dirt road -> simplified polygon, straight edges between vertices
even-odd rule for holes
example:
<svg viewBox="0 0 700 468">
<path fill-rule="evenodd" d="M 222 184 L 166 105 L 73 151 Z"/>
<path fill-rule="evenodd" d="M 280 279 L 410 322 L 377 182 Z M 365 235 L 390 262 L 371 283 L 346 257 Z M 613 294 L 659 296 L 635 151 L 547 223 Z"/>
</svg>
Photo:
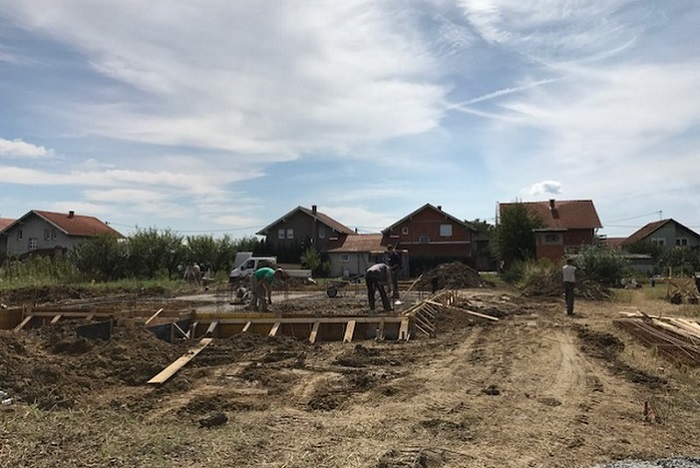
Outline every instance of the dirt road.
<svg viewBox="0 0 700 468">
<path fill-rule="evenodd" d="M 633 304 L 579 301 L 577 317 L 565 317 L 562 301 L 539 302 L 491 289 L 465 290 L 462 294 L 485 312 L 500 317 L 500 322 L 486 323 L 453 309 L 438 318 L 436 338 L 418 337 L 408 342 L 374 341 L 310 344 L 289 338 L 240 336 L 217 340 L 162 388 L 150 388 L 137 381 L 127 384 L 105 367 L 130 355 L 129 347 L 139 343 L 134 338 L 69 354 L 48 351 L 41 331 L 30 331 L 24 337 L 1 336 L 0 349 L 3 359 L 44 360 L 55 366 L 50 386 L 74 399 L 70 411 L 58 407 L 36 410 L 22 402 L 3 409 L 0 454 L 1 466 L 177 466 L 214 468 L 228 466 L 273 467 L 586 467 L 619 459 L 700 455 L 700 393 L 697 370 L 673 366 L 611 324 L 623 307 L 678 314 L 678 306 L 636 297 Z M 138 339 L 147 341 L 160 366 L 183 351 L 138 335 Z M 219 413 L 226 415 L 226 424 L 203 429 L 199 420 Z M 656 421 L 645 421 L 643 414 L 645 400 L 655 409 Z M 47 383 L 35 373 L 21 377 L 39 387 Z M 342 307 L 342 302 L 325 299 L 315 307 Z M 102 378 L 88 370 L 95 361 L 102 363 Z M 362 298 L 347 297 L 348 307 L 356 307 Z M 127 359 L 138 372 L 136 357 Z M 80 385 L 69 393 L 65 385 Z"/>
</svg>

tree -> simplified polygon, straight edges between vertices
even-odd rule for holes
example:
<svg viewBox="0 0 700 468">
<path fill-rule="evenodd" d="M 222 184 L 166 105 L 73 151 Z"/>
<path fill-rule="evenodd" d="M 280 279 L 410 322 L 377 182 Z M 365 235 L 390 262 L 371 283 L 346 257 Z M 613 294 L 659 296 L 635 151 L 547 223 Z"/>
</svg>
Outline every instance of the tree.
<svg viewBox="0 0 700 468">
<path fill-rule="evenodd" d="M 80 272 L 92 279 L 103 281 L 119 279 L 125 277 L 125 267 L 126 253 L 125 242 L 120 240 L 113 236 L 107 235 L 101 235 L 75 246 L 69 253 L 68 257 Z"/>
<path fill-rule="evenodd" d="M 580 250 L 575 260 L 575 264 L 581 271 L 581 276 L 607 286 L 616 286 L 625 274 L 628 266 L 628 262 L 625 257 L 624 253 L 616 249 L 594 246 L 588 246 Z"/>
<path fill-rule="evenodd" d="M 526 261 L 535 257 L 536 249 L 535 235 L 533 230 L 544 226 L 544 222 L 537 216 L 529 212 L 522 203 L 516 203 L 505 208 L 501 215 L 500 222 L 495 228 L 493 237 L 495 250 L 498 258 L 502 260 L 507 268 L 515 261 Z"/>
<path fill-rule="evenodd" d="M 485 220 L 481 220 L 477 218 L 471 221 L 465 219 L 465 223 L 469 225 L 474 231 L 478 232 L 482 232 L 486 233 L 491 232 L 495 229 L 495 226 L 489 223 Z"/>
<path fill-rule="evenodd" d="M 686 246 L 677 246 L 672 249 L 665 252 L 660 258 L 658 264 L 660 271 L 666 271 L 670 268 L 674 276 L 694 276 L 696 271 L 700 271 L 700 250 Z"/>
</svg>

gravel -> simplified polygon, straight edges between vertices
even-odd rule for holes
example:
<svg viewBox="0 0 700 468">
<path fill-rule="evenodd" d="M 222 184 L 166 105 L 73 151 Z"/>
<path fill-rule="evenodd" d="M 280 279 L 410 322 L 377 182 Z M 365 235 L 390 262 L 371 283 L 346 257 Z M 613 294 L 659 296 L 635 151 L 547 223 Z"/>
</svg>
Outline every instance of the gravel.
<svg viewBox="0 0 700 468">
<path fill-rule="evenodd" d="M 606 464 L 596 465 L 590 468 L 700 468 L 700 458 L 695 458 L 680 457 L 678 458 L 667 458 L 648 461 L 631 459 L 618 461 Z"/>
</svg>

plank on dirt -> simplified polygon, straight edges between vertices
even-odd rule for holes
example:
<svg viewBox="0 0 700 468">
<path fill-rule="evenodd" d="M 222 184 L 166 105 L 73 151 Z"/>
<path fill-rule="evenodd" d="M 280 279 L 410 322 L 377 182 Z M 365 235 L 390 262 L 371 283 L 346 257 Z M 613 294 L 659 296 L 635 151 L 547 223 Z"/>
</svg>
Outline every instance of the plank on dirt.
<svg viewBox="0 0 700 468">
<path fill-rule="evenodd" d="M 404 340 L 408 341 L 409 337 L 409 320 L 410 319 L 407 318 L 403 319 L 400 326 L 398 339 L 400 340 Z"/>
<path fill-rule="evenodd" d="M 281 327 L 281 322 L 276 322 L 270 331 L 268 336 L 272 337 L 276 336 L 277 332 L 278 332 L 280 327 Z"/>
<path fill-rule="evenodd" d="M 198 342 L 197 346 L 189 350 L 182 356 L 172 363 L 162 371 L 147 382 L 149 384 L 160 384 L 164 383 L 169 379 L 203 350 L 213 341 L 213 338 L 204 338 Z"/>
<path fill-rule="evenodd" d="M 161 308 L 158 311 L 153 314 L 150 318 L 146 320 L 145 325 L 147 325 L 151 322 L 156 318 L 157 318 L 160 313 L 165 309 Z"/>
<path fill-rule="evenodd" d="M 31 314 L 25 317 L 20 324 L 17 325 L 14 329 L 15 333 L 19 331 L 32 320 L 34 316 Z"/>
<path fill-rule="evenodd" d="M 320 327 L 320 322 L 315 322 L 312 328 L 309 338 L 309 343 L 313 345 L 316 341 L 318 336 L 318 332 Z"/>
<path fill-rule="evenodd" d="M 347 324 L 343 341 L 347 343 L 352 342 L 355 328 L 357 322 L 354 320 L 349 320 Z"/>
<path fill-rule="evenodd" d="M 58 314 L 54 316 L 50 322 L 50 324 L 55 324 L 61 319 L 62 315 L 63 314 Z"/>
</svg>

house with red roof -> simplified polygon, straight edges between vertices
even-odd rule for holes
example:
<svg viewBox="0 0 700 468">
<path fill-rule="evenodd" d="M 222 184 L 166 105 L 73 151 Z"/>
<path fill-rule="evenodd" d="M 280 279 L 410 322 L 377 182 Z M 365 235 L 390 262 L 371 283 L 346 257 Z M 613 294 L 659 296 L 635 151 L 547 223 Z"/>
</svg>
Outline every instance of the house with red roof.
<svg viewBox="0 0 700 468">
<path fill-rule="evenodd" d="M 6 252 L 7 238 L 0 234 L 0 259 L 4 256 Z M 0 218 L 0 233 L 8 226 L 16 220 L 9 218 Z"/>
<path fill-rule="evenodd" d="M 329 244 L 337 242 L 346 236 L 355 234 L 355 231 L 318 210 L 316 205 L 312 205 L 311 209 L 299 206 L 279 218 L 256 233 L 258 235 L 265 236 L 268 243 L 275 247 L 279 251 L 291 251 L 303 245 L 305 249 L 311 247 L 320 252 L 325 251 Z"/>
<path fill-rule="evenodd" d="M 77 215 L 74 211 L 62 213 L 36 210 L 32 210 L 18 219 L 11 222 L 0 230 L 0 236 L 6 244 L 6 255 L 19 257 L 34 253 L 48 254 L 52 255 L 65 253 L 77 245 L 89 239 L 102 235 L 108 235 L 123 239 L 124 236 L 104 222 L 92 216 Z"/>
<path fill-rule="evenodd" d="M 595 243 L 597 229 L 602 227 L 600 220 L 592 200 L 559 200 L 551 199 L 547 201 L 533 202 L 519 202 L 528 212 L 542 221 L 544 227 L 535 230 L 536 248 L 536 259 L 547 258 L 558 263 L 566 254 L 575 254 L 584 246 L 591 245 Z M 517 203 L 499 203 L 499 216 L 503 216 L 504 211 Z"/>
</svg>

